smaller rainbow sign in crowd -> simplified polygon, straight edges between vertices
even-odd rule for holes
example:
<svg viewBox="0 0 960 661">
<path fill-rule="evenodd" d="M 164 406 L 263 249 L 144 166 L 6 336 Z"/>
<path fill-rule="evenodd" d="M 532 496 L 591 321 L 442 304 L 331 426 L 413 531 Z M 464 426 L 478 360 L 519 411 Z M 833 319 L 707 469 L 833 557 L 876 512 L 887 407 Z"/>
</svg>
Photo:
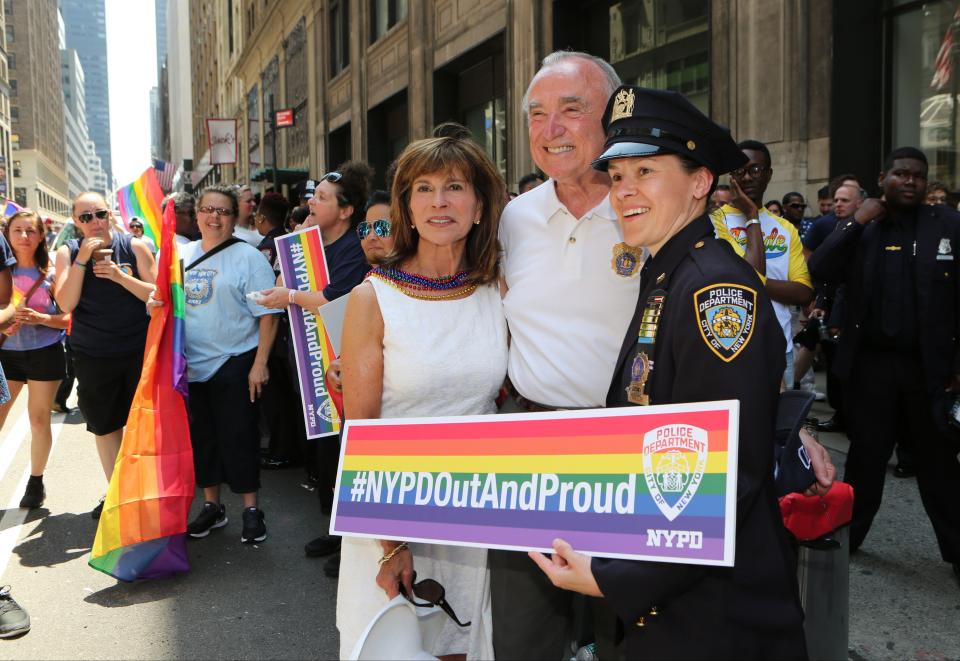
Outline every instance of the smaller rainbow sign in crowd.
<svg viewBox="0 0 960 661">
<path fill-rule="evenodd" d="M 341 421 L 337 406 L 327 385 L 326 375 L 335 354 L 321 317 L 312 311 L 296 305 L 290 305 L 288 311 L 303 407 L 307 439 L 339 434 Z M 279 237 L 275 241 L 282 279 L 286 287 L 300 291 L 321 291 L 330 282 L 319 227 L 312 227 L 301 231 Z"/>
<path fill-rule="evenodd" d="M 156 170 L 151 167 L 146 170 L 135 182 L 117 190 L 117 204 L 125 226 L 129 231 L 129 224 L 134 217 L 141 219 L 144 227 L 144 234 L 152 240 L 156 246 L 160 246 L 161 238 L 161 204 L 164 196 L 157 178 Z"/>
<path fill-rule="evenodd" d="M 552 541 L 559 536 L 587 555 L 696 564 L 733 566 L 734 556 L 736 504 L 738 401 L 454 418 L 354 420 L 345 423 L 331 534 L 495 548 L 552 552 Z"/>
</svg>

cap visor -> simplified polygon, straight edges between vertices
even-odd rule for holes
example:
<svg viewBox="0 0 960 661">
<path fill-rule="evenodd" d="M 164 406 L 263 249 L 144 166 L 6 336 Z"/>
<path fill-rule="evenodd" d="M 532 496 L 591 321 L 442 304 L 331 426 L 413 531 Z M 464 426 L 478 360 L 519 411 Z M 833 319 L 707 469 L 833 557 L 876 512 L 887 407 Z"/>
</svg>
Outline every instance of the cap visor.
<svg viewBox="0 0 960 661">
<path fill-rule="evenodd" d="M 592 164 L 595 169 L 605 171 L 608 169 L 609 161 L 615 159 L 635 157 L 643 157 L 656 155 L 673 152 L 658 145 L 653 145 L 645 143 L 623 142 L 619 142 L 612 145 L 601 154 Z"/>
</svg>

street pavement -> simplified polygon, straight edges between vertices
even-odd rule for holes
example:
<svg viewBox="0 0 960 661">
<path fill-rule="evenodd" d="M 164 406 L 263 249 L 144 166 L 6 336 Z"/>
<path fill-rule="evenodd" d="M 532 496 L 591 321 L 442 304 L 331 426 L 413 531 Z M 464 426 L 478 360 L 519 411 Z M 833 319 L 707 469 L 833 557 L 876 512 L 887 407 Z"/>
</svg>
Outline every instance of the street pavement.
<svg viewBox="0 0 960 661">
<path fill-rule="evenodd" d="M 303 470 L 264 471 L 262 497 L 269 537 L 262 545 L 240 545 L 240 502 L 232 494 L 225 497 L 230 523 L 207 538 L 189 542 L 191 573 L 171 579 L 124 584 L 90 568 L 86 563 L 96 528 L 88 513 L 106 490 L 93 442 L 79 415 L 54 415 L 56 441 L 45 479 L 48 497 L 44 508 L 27 514 L 17 507 L 29 467 L 29 437 L 23 396 L 0 432 L 0 585 L 11 584 L 14 597 L 31 613 L 32 631 L 17 639 L 0 640 L 0 659 L 261 659 L 336 658 L 338 646 L 335 618 L 336 581 L 322 576 L 322 560 L 305 558 L 302 546 L 326 527 L 315 493 L 305 488 Z M 921 506 L 915 480 L 891 477 L 887 480 L 884 505 L 863 548 L 850 562 L 850 659 L 960 659 L 960 589 L 947 564 L 940 561 L 932 531 Z M 821 439 L 841 468 L 848 443 L 841 434 L 822 434 Z M 831 414 L 823 404 L 817 404 L 813 413 L 824 420 Z"/>
</svg>

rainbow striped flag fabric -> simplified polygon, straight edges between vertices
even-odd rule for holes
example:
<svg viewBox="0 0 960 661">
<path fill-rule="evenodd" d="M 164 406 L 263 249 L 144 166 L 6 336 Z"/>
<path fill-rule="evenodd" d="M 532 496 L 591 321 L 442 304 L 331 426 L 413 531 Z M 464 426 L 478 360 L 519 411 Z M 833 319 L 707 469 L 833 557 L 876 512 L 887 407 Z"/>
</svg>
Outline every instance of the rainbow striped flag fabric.
<svg viewBox="0 0 960 661">
<path fill-rule="evenodd" d="M 321 316 L 314 311 L 293 304 L 287 308 L 304 413 L 306 436 L 310 439 L 339 434 L 341 421 L 334 395 L 329 389 L 326 378 L 327 370 L 336 356 Z M 319 227 L 310 228 L 275 238 L 275 244 L 282 278 L 286 287 L 300 291 L 322 291 L 330 281 Z"/>
<path fill-rule="evenodd" d="M 12 215 L 18 211 L 23 210 L 23 208 L 10 199 L 5 200 L 3 216 L 7 218 Z"/>
<path fill-rule="evenodd" d="M 425 419 L 351 420 L 345 425 L 331 529 L 331 534 L 505 549 L 552 551 L 552 541 L 560 536 L 580 552 L 596 556 L 724 566 L 733 566 L 736 516 L 738 401 L 524 414 Z"/>
<path fill-rule="evenodd" d="M 161 206 L 164 195 L 159 183 L 155 169 L 151 166 L 137 180 L 117 190 L 117 202 L 121 216 L 127 229 L 131 220 L 135 217 L 142 219 L 144 227 L 144 232 L 159 248 L 161 240 Z"/>
<path fill-rule="evenodd" d="M 108 489 L 89 562 L 90 566 L 123 581 L 163 577 L 188 570 L 185 536 L 187 519 L 195 488 L 194 467 L 185 399 L 187 392 L 184 346 L 184 296 L 181 269 L 174 237 L 176 223 L 173 205 L 169 205 L 164 217 L 157 281 L 158 297 L 167 303 L 150 320 L 141 376 L 124 431 L 122 444 Z"/>
</svg>

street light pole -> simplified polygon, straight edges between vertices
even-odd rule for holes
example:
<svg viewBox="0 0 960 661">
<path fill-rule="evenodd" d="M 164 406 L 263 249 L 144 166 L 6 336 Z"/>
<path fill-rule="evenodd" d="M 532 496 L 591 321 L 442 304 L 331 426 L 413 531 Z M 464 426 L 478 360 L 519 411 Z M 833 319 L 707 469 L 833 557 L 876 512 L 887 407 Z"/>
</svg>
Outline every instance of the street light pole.
<svg viewBox="0 0 960 661">
<path fill-rule="evenodd" d="M 277 154 L 277 137 L 276 114 L 274 108 L 274 97 L 271 93 L 270 98 L 269 109 L 270 123 L 272 138 L 272 151 L 273 173 L 273 186 L 274 192 L 279 192 Z"/>
</svg>

